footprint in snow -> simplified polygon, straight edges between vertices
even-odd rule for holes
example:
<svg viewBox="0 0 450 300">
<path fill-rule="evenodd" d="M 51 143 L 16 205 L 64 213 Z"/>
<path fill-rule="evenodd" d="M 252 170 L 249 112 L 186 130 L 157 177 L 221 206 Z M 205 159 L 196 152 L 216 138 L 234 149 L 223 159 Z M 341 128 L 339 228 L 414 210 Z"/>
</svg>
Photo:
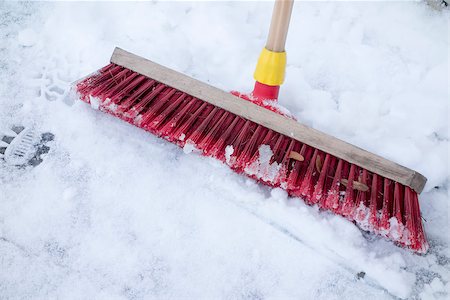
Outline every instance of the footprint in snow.
<svg viewBox="0 0 450 300">
<path fill-rule="evenodd" d="M 18 167 L 35 166 L 39 165 L 43 160 L 43 155 L 49 152 L 50 148 L 46 144 L 54 139 L 54 135 L 49 132 L 41 133 L 37 133 L 34 128 L 26 128 L 22 126 L 15 125 L 9 129 L 2 132 L 0 130 L 0 160 L 9 165 Z"/>
</svg>

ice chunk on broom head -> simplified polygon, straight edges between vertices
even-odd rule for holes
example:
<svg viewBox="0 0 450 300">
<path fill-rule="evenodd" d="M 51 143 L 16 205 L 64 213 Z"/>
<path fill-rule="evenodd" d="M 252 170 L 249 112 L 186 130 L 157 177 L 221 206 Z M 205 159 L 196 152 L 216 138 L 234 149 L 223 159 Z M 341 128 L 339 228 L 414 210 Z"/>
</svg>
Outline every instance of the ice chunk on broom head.
<svg viewBox="0 0 450 300">
<path fill-rule="evenodd" d="M 81 100 L 89 103 L 92 107 L 111 114 L 180 146 L 194 147 L 204 155 L 221 160 L 237 172 L 244 174 L 270 186 L 284 188 L 292 197 L 297 197 L 310 204 L 343 216 L 357 224 L 360 228 L 383 236 L 420 253 L 425 253 L 428 248 L 420 213 L 418 197 L 426 182 L 426 178 L 414 171 L 308 127 L 283 114 L 276 104 L 279 88 L 283 82 L 286 60 L 285 43 L 293 2 L 280 0 L 275 3 L 267 44 L 260 55 L 254 75 L 256 81 L 254 89 L 250 94 L 228 93 L 118 48 L 115 49 L 109 65 L 74 84 Z"/>
</svg>

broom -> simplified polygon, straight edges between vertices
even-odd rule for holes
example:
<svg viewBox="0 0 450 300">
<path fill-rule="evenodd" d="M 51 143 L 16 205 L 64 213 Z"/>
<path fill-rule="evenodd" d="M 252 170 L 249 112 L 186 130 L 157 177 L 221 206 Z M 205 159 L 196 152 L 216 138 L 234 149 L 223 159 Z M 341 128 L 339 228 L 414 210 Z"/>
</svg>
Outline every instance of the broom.
<svg viewBox="0 0 450 300">
<path fill-rule="evenodd" d="M 285 189 L 290 196 L 302 198 L 307 203 L 343 216 L 354 222 L 363 230 L 373 232 L 420 253 L 426 253 L 428 246 L 422 224 L 418 198 L 427 180 L 419 173 L 301 124 L 281 112 L 276 104 L 279 88 L 284 79 L 286 56 L 284 49 L 293 1 L 276 0 L 267 43 L 260 55 L 254 76 L 256 81 L 252 94 L 246 95 L 235 92 L 231 94 L 118 48 L 114 50 L 109 65 L 73 84 L 80 99 L 96 109 L 109 113 L 182 147 L 195 148 L 204 155 L 221 160 L 233 169 L 268 185 Z"/>
</svg>

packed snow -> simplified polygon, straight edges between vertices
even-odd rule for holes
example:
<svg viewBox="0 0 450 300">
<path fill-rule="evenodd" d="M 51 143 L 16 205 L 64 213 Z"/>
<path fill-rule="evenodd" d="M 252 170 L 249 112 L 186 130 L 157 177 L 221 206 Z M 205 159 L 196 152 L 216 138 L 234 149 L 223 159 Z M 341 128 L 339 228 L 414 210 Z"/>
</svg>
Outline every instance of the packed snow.
<svg viewBox="0 0 450 300">
<path fill-rule="evenodd" d="M 179 148 L 77 100 L 70 90 L 70 84 L 107 64 L 114 47 L 118 46 L 223 89 L 249 92 L 253 86 L 252 72 L 266 37 L 272 6 L 271 2 L 218 2 L 64 3 L 7 2 L 0 2 L 0 132 L 16 124 L 54 133 L 56 139 L 49 143 L 50 151 L 37 167 L 16 168 L 0 160 L 0 298 L 140 299 L 448 299 L 450 286 L 449 219 L 449 46 L 448 11 L 435 9 L 423 2 L 299 2 L 295 4 L 287 45 L 288 59 L 286 81 L 281 90 L 280 101 L 299 121 L 416 170 L 429 178 L 420 202 L 430 249 L 426 255 L 417 255 L 382 238 L 364 232 L 345 219 L 304 204 L 301 199 L 289 198 L 283 189 L 270 189 L 231 171 L 226 164 L 202 156 L 192 147 Z M 231 147 L 227 153 L 231 160 L 233 151 Z"/>
<path fill-rule="evenodd" d="M 271 162 L 273 157 L 273 153 L 269 145 L 261 145 L 258 150 L 258 157 L 255 161 L 250 164 L 245 168 L 245 172 L 250 175 L 254 175 L 257 178 L 266 181 L 273 182 L 279 173 L 281 165 L 276 162 Z"/>
</svg>

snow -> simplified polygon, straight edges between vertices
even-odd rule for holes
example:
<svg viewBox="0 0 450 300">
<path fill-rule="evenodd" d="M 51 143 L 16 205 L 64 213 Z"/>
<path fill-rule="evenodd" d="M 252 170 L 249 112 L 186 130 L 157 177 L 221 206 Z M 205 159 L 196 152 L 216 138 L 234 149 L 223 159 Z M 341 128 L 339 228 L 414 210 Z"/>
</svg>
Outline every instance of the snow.
<svg viewBox="0 0 450 300">
<path fill-rule="evenodd" d="M 201 153 L 201 150 L 197 149 L 195 144 L 190 141 L 187 141 L 184 146 L 183 148 L 183 152 L 186 154 L 195 153 Z M 181 137 L 180 140 L 182 140 L 185 138 Z"/>
<path fill-rule="evenodd" d="M 36 36 L 37 36 L 35 31 L 31 28 L 26 28 L 18 33 L 18 41 L 20 45 L 25 46 L 31 46 L 35 45 L 37 41 Z"/>
<path fill-rule="evenodd" d="M 272 148 L 268 145 L 261 145 L 258 150 L 258 156 L 257 160 L 248 165 L 245 169 L 245 172 L 250 175 L 254 175 L 257 178 L 266 181 L 270 182 L 274 182 L 276 177 L 279 173 L 280 168 L 281 166 L 276 162 L 271 162 L 273 155 Z"/>
<path fill-rule="evenodd" d="M 18 169 L 0 162 L 0 298 L 65 298 L 100 299 L 162 298 L 343 299 L 381 299 L 404 298 L 447 299 L 449 292 L 449 171 L 448 11 L 437 11 L 420 2 L 379 3 L 375 2 L 299 2 L 295 4 L 288 42 L 288 65 L 285 83 L 281 90 L 280 101 L 299 121 L 417 170 L 429 178 L 420 200 L 425 227 L 431 246 L 428 255 L 418 256 L 383 239 L 363 232 L 345 219 L 306 205 L 300 199 L 290 199 L 282 189 L 271 190 L 231 171 L 226 165 L 200 155 L 188 155 L 194 148 L 181 149 L 76 100 L 69 90 L 70 83 L 106 65 L 116 45 L 223 89 L 247 92 L 251 90 L 253 68 L 266 36 L 272 4 L 267 2 L 28 3 L 0 2 L 0 132 L 17 123 L 56 134 L 50 151 L 37 168 Z M 262 149 L 267 158 L 271 149 Z"/>
<path fill-rule="evenodd" d="M 89 98 L 91 107 L 94 109 L 98 110 L 99 108 L 100 100 L 98 98 L 90 96 Z"/>
<path fill-rule="evenodd" d="M 231 157 L 234 152 L 234 149 L 232 145 L 228 145 L 227 147 L 226 145 L 225 152 L 225 156 L 226 162 L 228 165 L 232 165 L 233 164 L 231 160 Z"/>
</svg>

